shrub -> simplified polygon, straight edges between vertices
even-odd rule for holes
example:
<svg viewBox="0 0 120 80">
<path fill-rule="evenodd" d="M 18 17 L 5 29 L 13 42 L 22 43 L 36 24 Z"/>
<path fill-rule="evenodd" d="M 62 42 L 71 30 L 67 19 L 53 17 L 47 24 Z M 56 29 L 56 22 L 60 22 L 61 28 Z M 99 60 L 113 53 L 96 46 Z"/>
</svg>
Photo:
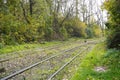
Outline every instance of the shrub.
<svg viewBox="0 0 120 80">
<path fill-rule="evenodd" d="M 73 18 L 71 19 L 69 19 L 65 22 L 64 26 L 65 26 L 67 31 L 70 36 L 75 37 L 86 37 L 86 31 L 85 33 L 86 27 L 85 23 L 81 22 L 79 19 Z"/>
</svg>

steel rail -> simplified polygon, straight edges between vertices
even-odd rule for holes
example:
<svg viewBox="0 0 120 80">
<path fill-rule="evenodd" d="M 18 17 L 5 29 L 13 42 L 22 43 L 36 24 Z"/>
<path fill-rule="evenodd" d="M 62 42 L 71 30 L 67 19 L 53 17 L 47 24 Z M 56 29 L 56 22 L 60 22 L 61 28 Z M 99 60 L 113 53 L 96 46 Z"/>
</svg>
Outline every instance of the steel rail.
<svg viewBox="0 0 120 80">
<path fill-rule="evenodd" d="M 61 51 L 60 53 L 52 56 L 43 60 L 32 65 L 27 67 L 15 72 L 15 73 L 12 74 L 0 79 L 1 80 L 7 80 L 13 77 L 26 71 L 40 64 L 53 58 L 57 56 L 66 52 L 68 52 L 80 47 L 85 45 L 89 43 L 85 43 L 81 45 L 73 48 L 71 49 Z"/>
<path fill-rule="evenodd" d="M 2 59 L 1 61 L 0 59 L 0 63 L 2 63 L 10 60 L 8 59 Z"/>
<path fill-rule="evenodd" d="M 79 54 L 76 55 L 70 60 L 61 67 L 54 73 L 47 79 L 50 80 L 62 70 L 69 64 L 76 58 L 83 52 L 89 48 L 89 47 L 85 49 L 77 53 Z"/>
<path fill-rule="evenodd" d="M 53 46 L 49 46 L 42 48 L 44 49 L 38 49 L 41 51 L 54 49 L 58 48 L 62 46 L 63 46 L 63 44 L 57 44 Z M 0 64 L 1 63 L 8 61 L 12 59 L 19 58 L 19 56 L 15 57 L 13 57 L 5 59 L 0 60 Z M 17 51 L 21 53 L 23 52 L 27 52 L 31 50 L 30 48 L 29 50 L 21 51 Z M 68 42 L 64 44 L 65 45 L 69 43 Z M 34 50 L 37 51 L 39 50 Z M 77 42 L 79 42 L 78 40 Z M 71 43 L 70 42 L 70 44 L 71 44 Z M 59 45 L 59 46 L 58 47 L 58 45 Z M 37 49 L 37 48 L 36 47 L 36 49 Z"/>
</svg>

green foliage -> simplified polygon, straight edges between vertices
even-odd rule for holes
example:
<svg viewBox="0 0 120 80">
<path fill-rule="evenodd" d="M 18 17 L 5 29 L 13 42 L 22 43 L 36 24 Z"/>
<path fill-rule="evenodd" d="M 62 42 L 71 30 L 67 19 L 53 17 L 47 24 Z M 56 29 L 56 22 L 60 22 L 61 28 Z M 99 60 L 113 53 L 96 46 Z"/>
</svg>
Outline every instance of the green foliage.
<svg viewBox="0 0 120 80">
<path fill-rule="evenodd" d="M 81 22 L 79 19 L 73 18 L 71 20 L 71 18 L 67 20 L 64 24 L 64 26 L 66 26 L 67 31 L 69 34 L 69 35 L 73 37 L 73 36 L 78 37 L 86 37 L 86 32 L 85 31 L 86 27 L 85 23 Z"/>
<path fill-rule="evenodd" d="M 0 43 L 0 48 L 1 50 L 4 46 L 3 43 Z"/>
<path fill-rule="evenodd" d="M 108 48 L 113 48 L 120 49 L 120 32 L 117 32 L 111 35 L 107 36 L 107 42 Z"/>
<path fill-rule="evenodd" d="M 119 45 L 120 43 L 120 37 L 113 37 L 115 36 L 119 36 L 119 34 L 118 34 L 120 31 L 120 7 L 119 3 L 120 5 L 120 0 L 108 0 L 110 1 L 106 1 L 104 4 L 104 7 L 108 12 L 110 16 L 109 15 L 109 19 L 107 23 L 106 24 L 107 28 L 108 40 L 107 39 L 108 43 L 108 47 L 111 48 L 120 48 Z M 114 42 L 113 43 L 113 44 L 110 43 Z M 118 46 L 116 46 L 117 44 Z M 112 39 L 113 38 L 115 39 Z"/>
<path fill-rule="evenodd" d="M 87 27 L 86 31 L 87 35 L 87 38 L 92 38 L 94 34 L 92 28 L 88 27 Z"/>
<path fill-rule="evenodd" d="M 87 27 L 86 31 L 87 35 L 87 38 L 100 37 L 101 37 L 101 32 L 102 34 L 100 27 L 97 25 L 95 24 L 90 27 Z"/>
<path fill-rule="evenodd" d="M 27 26 L 24 22 L 20 22 L 20 21 L 15 19 L 15 16 L 9 15 L 4 15 L 0 16 L 2 17 L 0 20 L 0 25 L 1 23 L 0 30 L 0 35 L 2 39 L 0 40 L 4 40 L 2 41 L 6 43 L 5 44 L 9 45 L 19 43 L 34 41 L 38 39 L 37 35 L 38 37 L 38 33 L 37 31 L 39 26 L 42 27 L 42 26 L 38 24 L 40 23 L 35 23 L 37 22 L 31 19 L 31 24 L 27 24 Z M 42 33 L 42 30 L 41 33 L 39 33 L 40 38 L 43 34 Z"/>
<path fill-rule="evenodd" d="M 85 23 L 80 21 L 81 20 L 76 17 L 75 17 L 67 15 L 67 16 L 62 14 L 59 11 L 57 12 L 51 9 L 55 7 L 52 1 L 53 0 L 33 0 L 32 9 L 32 13 L 31 15 L 30 8 L 29 0 L 26 2 L 23 0 L 7 0 L 7 3 L 4 3 L 3 0 L 0 0 L 0 6 L 1 4 L 0 11 L 0 43 L 2 43 L 5 45 L 15 45 L 25 43 L 35 42 L 39 42 L 45 40 L 49 41 L 52 40 L 65 40 L 70 37 L 87 37 L 87 35 L 91 35 L 88 33 L 91 32 L 96 34 L 92 36 L 96 36 L 98 35 L 97 31 L 92 31 L 92 29 L 86 33 L 86 29 L 87 27 Z"/>
<path fill-rule="evenodd" d="M 23 14 L 23 12 L 20 5 L 19 1 L 14 0 L 12 1 L 13 0 L 9 1 L 6 4 L 2 5 L 2 8 L 0 8 L 4 10 L 2 12 L 1 10 L 0 17 L 0 37 L 1 35 L 0 40 L 0 42 L 3 42 L 8 45 L 20 43 L 19 44 L 26 42 L 30 42 L 39 41 L 39 39 L 41 39 L 44 35 L 44 29 L 45 25 L 44 22 L 45 24 L 44 16 L 41 14 L 37 19 L 34 17 L 26 16 L 27 18 L 30 22 L 30 24 L 26 23 L 25 16 L 23 16 L 22 12 Z M 5 13 L 4 8 L 6 5 L 5 11 L 7 8 L 8 12 L 6 15 L 6 11 Z M 24 4 L 24 8 L 25 7 L 29 4 Z M 26 7 L 25 9 L 27 9 Z M 14 5 L 11 5 L 12 4 Z M 39 21 L 40 20 L 42 21 Z"/>
<path fill-rule="evenodd" d="M 66 40 L 68 38 L 68 34 L 66 29 L 67 28 L 63 27 L 60 29 L 61 37 L 62 35 L 62 40 Z"/>
<path fill-rule="evenodd" d="M 101 31 L 100 26 L 99 26 L 96 24 L 94 24 L 93 27 L 93 33 L 95 37 L 100 37 L 102 32 Z"/>
<path fill-rule="evenodd" d="M 53 30 L 52 23 L 52 17 L 50 16 L 46 18 L 45 22 L 45 26 L 44 33 L 45 31 L 44 38 L 49 41 L 52 40 L 54 32 Z"/>
<path fill-rule="evenodd" d="M 100 44 L 96 46 L 92 51 L 93 52 L 90 52 L 82 62 L 80 65 L 80 68 L 79 68 L 77 73 L 75 74 L 71 80 L 88 80 L 86 79 L 91 80 L 112 80 L 116 79 L 114 80 L 119 80 L 120 78 L 119 73 L 120 75 L 120 71 L 119 66 L 120 68 L 119 64 L 120 66 L 119 60 L 120 62 L 120 51 L 118 50 L 113 49 L 111 50 L 106 50 L 105 44 Z M 101 66 L 106 67 L 106 71 L 104 72 L 98 72 L 94 70 L 96 66 Z"/>
<path fill-rule="evenodd" d="M 27 43 L 23 44 L 18 45 L 20 44 L 14 45 L 5 45 L 2 43 L 0 43 L 0 48 L 1 46 L 0 53 L 0 54 L 4 54 L 13 52 L 26 50 L 35 48 L 39 48 L 42 47 L 43 48 L 44 47 L 53 46 L 57 44 L 61 44 L 61 41 L 52 41 L 50 42 L 46 42 L 45 44 L 35 43 L 28 43 L 26 44 Z M 70 42 L 74 41 L 74 39 L 69 41 L 72 41 Z"/>
</svg>

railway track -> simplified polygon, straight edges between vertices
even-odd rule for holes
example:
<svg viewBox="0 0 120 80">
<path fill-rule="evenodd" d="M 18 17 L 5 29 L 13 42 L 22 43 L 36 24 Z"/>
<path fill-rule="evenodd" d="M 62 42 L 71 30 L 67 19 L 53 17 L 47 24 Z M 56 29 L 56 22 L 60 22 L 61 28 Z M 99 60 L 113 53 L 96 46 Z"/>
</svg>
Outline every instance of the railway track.
<svg viewBox="0 0 120 80">
<path fill-rule="evenodd" d="M 36 52 L 34 56 L 32 56 L 33 54 L 26 55 L 26 56 L 24 59 L 23 57 L 21 58 L 20 56 L 16 57 L 11 58 L 13 57 L 6 59 L 0 60 L 1 64 L 1 66 L 5 69 L 6 69 L 2 76 L 8 75 L 15 72 L 20 69 L 32 64 L 35 62 L 39 61 L 39 60 L 43 60 L 41 59 L 46 57 L 47 56 L 51 56 L 49 55 L 45 55 L 45 53 L 41 52 L 42 53 L 39 52 L 38 54 L 40 55 L 37 55 Z M 62 44 L 56 47 L 57 46 L 53 47 L 47 47 L 48 50 L 57 49 L 61 46 L 61 47 L 69 44 L 67 43 L 63 44 Z M 66 51 L 64 50 L 60 50 L 57 52 L 62 51 Z M 76 44 L 81 42 L 77 41 Z M 32 60 L 32 61 L 29 60 L 33 59 Z M 38 60 L 34 60 L 35 59 L 36 59 Z M 41 51 L 43 51 L 42 49 Z M 71 43 L 72 45 L 72 42 Z"/>
<path fill-rule="evenodd" d="M 56 56 L 61 54 L 67 52 L 71 51 L 77 48 L 78 48 L 78 46 L 71 49 L 65 50 L 63 50 L 58 54 L 51 56 L 50 58 L 56 57 Z M 48 57 L 48 59 L 49 59 L 49 58 Z M 44 60 L 43 59 L 43 61 L 44 61 Z M 41 60 L 41 62 L 42 62 L 42 61 Z"/>
<path fill-rule="evenodd" d="M 69 61 L 64 64 L 52 74 L 49 76 L 47 80 L 71 80 L 71 79 L 73 76 L 77 71 L 81 63 L 81 62 L 85 57 L 88 52 L 92 50 L 91 49 L 95 46 L 90 46 L 86 48 L 86 49 L 78 51 L 76 55 L 72 57 Z"/>
<path fill-rule="evenodd" d="M 57 49 L 58 48 L 69 44 L 69 45 L 73 43 L 74 42 L 67 41 L 69 42 L 64 42 L 57 44 L 56 44 L 52 46 L 42 47 L 41 45 L 41 48 L 36 48 L 33 50 L 34 49 L 23 50 L 25 51 L 20 51 L 9 53 L 5 55 L 3 54 L 4 55 L 0 55 L 0 63 L 13 59 L 20 57 L 22 57 L 19 55 L 22 55 L 26 56 L 32 51 L 41 51 L 48 50 Z M 80 40 L 76 41 L 75 43 L 79 43 L 83 41 L 78 41 Z M 12 56 L 13 55 L 18 55 L 13 57 L 9 57 L 7 56 Z M 23 54 L 23 53 L 24 53 L 25 54 Z M 5 56 L 7 57 L 4 57 Z M 2 60 L 2 58 L 3 58 L 3 59 Z"/>
<path fill-rule="evenodd" d="M 15 78 L 13 79 L 18 80 L 20 79 L 15 79 L 17 77 L 14 77 L 20 74 L 24 73 L 29 70 L 30 70 L 35 67 L 45 62 L 57 57 L 58 56 L 62 54 L 65 54 L 66 52 L 70 52 L 66 55 L 70 54 L 71 51 L 71 54 L 73 50 L 74 51 L 78 49 L 82 46 L 86 46 L 88 44 L 94 44 L 91 42 L 87 43 L 86 43 L 82 45 L 78 46 L 75 47 L 67 50 L 64 50 L 60 53 L 47 58 L 34 64 L 29 66 L 17 71 L 10 75 L 1 79 L 2 80 L 6 80 L 11 78 Z M 65 57 L 63 58 L 67 58 L 69 57 Z M 61 57 L 60 59 L 62 59 Z M 40 80 L 42 80 L 41 78 Z M 52 62 L 52 61 L 51 60 L 51 62 Z M 43 78 L 43 80 L 44 80 L 44 79 Z"/>
<path fill-rule="evenodd" d="M 65 46 L 67 44 L 68 46 L 68 43 L 69 43 L 70 46 L 73 42 L 69 42 L 66 43 L 56 44 L 53 46 L 49 46 L 41 48 L 36 48 L 33 50 L 30 49 L 22 51 L 15 52 L 9 53 L 6 55 L 2 55 L 2 56 L 1 58 L 1 54 L 0 57 L 0 63 L 2 63 L 16 58 L 23 57 L 29 55 L 31 55 L 29 54 L 33 51 L 40 51 L 49 50 L 56 49 L 60 47 Z M 80 44 L 80 42 L 83 43 L 83 41 L 76 41 L 74 44 L 76 43 L 77 45 L 77 43 Z M 13 57 L 8 57 L 9 56 L 11 56 L 14 55 Z M 8 56 L 6 57 L 3 57 L 3 56 Z M 89 42 L 90 42 L 90 41 L 89 40 Z M 23 53 L 24 53 L 24 54 L 23 55 Z M 16 55 L 16 56 L 15 57 L 15 55 Z M 22 55 L 22 56 L 21 57 L 21 55 Z"/>
<path fill-rule="evenodd" d="M 51 49 L 56 49 L 69 43 L 69 44 L 72 44 L 74 42 L 74 43 L 76 43 L 76 44 L 78 43 L 78 44 L 80 44 L 80 41 L 82 43 L 84 42 L 84 40 L 78 40 L 75 42 L 73 41 L 73 42 L 72 41 L 68 41 L 68 42 L 62 42 L 58 44 L 52 45 L 52 46 L 43 47 L 42 46 L 40 48 L 28 49 L 28 50 L 23 50 L 23 51 L 16 51 L 16 52 L 12 52 L 12 53 L 6 53 L 6 54 L 2 54 L 0 55 L 0 64 L 1 62 L 5 62 L 6 60 L 8 60 L 8 59 L 10 60 L 10 59 L 12 59 L 11 57 L 9 58 L 8 56 L 12 56 L 12 55 L 18 55 L 13 57 L 14 60 L 15 58 L 21 57 L 20 55 L 23 55 L 25 56 L 28 55 L 31 51 L 44 51 L 44 50 L 51 50 Z M 90 42 L 90 40 L 88 40 Z M 24 54 L 26 54 L 26 55 L 24 55 Z M 23 53 L 25 53 L 23 54 Z M 94 42 L 94 41 L 93 41 Z M 28 54 L 27 54 L 28 53 Z"/>
<path fill-rule="evenodd" d="M 55 76 L 61 71 L 68 65 L 76 58 L 81 54 L 79 53 L 81 53 L 86 50 L 89 48 L 87 48 L 83 50 L 78 52 L 74 57 L 71 58 L 73 59 L 71 59 L 62 66 L 55 72 L 47 79 L 49 80 L 53 80 L 51 79 L 55 77 L 53 76 Z"/>
</svg>

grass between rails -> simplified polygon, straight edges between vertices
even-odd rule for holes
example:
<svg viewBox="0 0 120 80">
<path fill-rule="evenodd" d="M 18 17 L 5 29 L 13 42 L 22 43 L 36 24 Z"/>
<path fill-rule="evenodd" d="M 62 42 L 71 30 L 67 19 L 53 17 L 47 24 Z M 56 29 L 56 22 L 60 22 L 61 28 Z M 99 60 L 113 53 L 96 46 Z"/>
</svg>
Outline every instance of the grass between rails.
<svg viewBox="0 0 120 80">
<path fill-rule="evenodd" d="M 27 44 L 28 43 L 19 45 L 14 45 L 6 46 L 2 48 L 0 48 L 0 56 L 1 54 L 10 53 L 12 52 L 26 50 L 36 48 L 41 48 L 49 46 L 52 46 L 58 44 L 65 43 L 70 41 L 70 42 L 74 41 L 83 40 L 85 39 L 75 38 L 71 38 L 65 41 L 57 41 L 45 42 L 45 44 L 43 43 L 44 44 L 39 43 L 35 43 Z"/>
<path fill-rule="evenodd" d="M 53 45 L 57 43 L 57 44 L 61 42 L 49 42 L 44 45 L 44 44 L 37 43 L 39 44 L 33 44 L 35 43 L 31 44 L 27 44 L 15 45 L 7 46 L 1 49 L 0 50 L 0 54 L 11 53 L 9 52 L 20 51 L 30 49 L 40 47 L 46 46 Z"/>
<path fill-rule="evenodd" d="M 111 49 L 107 50 L 104 43 L 97 45 L 96 46 L 86 57 L 86 58 L 83 59 L 82 63 L 81 63 L 79 68 L 77 72 L 72 78 L 71 80 L 120 80 L 120 52 L 119 50 Z M 96 72 L 95 67 L 100 67 L 98 66 L 106 67 L 106 71 L 100 72 L 101 71 L 97 71 Z"/>
</svg>

